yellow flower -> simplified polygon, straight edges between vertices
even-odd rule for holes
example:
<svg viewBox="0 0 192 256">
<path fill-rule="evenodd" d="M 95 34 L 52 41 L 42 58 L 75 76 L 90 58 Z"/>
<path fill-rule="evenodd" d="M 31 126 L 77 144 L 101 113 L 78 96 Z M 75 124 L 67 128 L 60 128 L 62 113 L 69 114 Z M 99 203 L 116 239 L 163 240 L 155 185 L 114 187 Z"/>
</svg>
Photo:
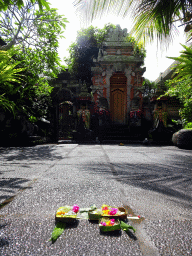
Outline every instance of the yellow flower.
<svg viewBox="0 0 192 256">
<path fill-rule="evenodd" d="M 114 224 L 110 221 L 112 220 L 106 222 L 107 227 L 108 226 L 113 226 Z"/>
<path fill-rule="evenodd" d="M 65 212 L 61 210 L 62 211 L 57 212 L 57 215 L 62 215 L 63 214 L 64 216 Z"/>
<path fill-rule="evenodd" d="M 109 215 L 107 214 L 109 214 L 109 210 L 103 210 L 103 214 Z"/>
</svg>

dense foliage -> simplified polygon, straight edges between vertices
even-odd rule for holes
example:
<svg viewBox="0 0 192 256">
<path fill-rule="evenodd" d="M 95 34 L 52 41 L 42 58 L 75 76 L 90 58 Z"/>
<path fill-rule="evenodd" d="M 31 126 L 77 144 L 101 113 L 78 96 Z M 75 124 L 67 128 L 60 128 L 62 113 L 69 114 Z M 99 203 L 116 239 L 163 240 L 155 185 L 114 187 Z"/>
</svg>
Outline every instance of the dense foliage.
<svg viewBox="0 0 192 256">
<path fill-rule="evenodd" d="M 181 117 L 184 122 L 185 123 L 192 122 L 192 47 L 188 47 L 183 45 L 184 49 L 179 57 L 175 58 L 170 58 L 177 61 L 178 61 L 178 65 L 175 68 L 174 76 L 172 80 L 167 81 L 167 84 L 169 88 L 167 92 L 166 91 L 166 95 L 175 96 L 179 98 L 183 106 L 181 110 L 180 108 L 180 113 Z"/>
<path fill-rule="evenodd" d="M 1 0 L 0 3 L 0 11 L 2 10 L 6 10 L 7 8 L 13 4 L 13 1 L 11 0 Z M 45 0 L 37 0 L 35 1 L 37 2 L 40 9 L 42 10 L 44 6 L 47 9 L 49 9 L 49 3 Z M 22 8 L 20 7 L 24 6 L 25 2 L 24 0 L 14 0 L 14 4 L 19 8 Z M 32 3 L 36 2 L 33 0 L 29 1 Z"/>
<path fill-rule="evenodd" d="M 12 56 L 15 52 L 13 50 L 7 51 L 2 51 L 1 49 L 0 54 L 0 108 L 11 111 L 14 113 L 15 103 L 8 98 L 8 94 L 9 96 L 13 95 L 18 92 L 18 91 L 21 87 L 21 81 L 22 83 L 20 71 L 21 72 L 25 69 L 19 68 L 16 67 L 21 63 L 18 61 L 13 60 Z"/>
<path fill-rule="evenodd" d="M 33 69 L 29 70 L 27 64 L 29 61 L 29 59 L 23 57 L 22 54 L 18 54 L 19 50 L 13 48 L 6 51 L 0 51 L 0 57 L 3 57 L 0 62 L 0 108 L 10 111 L 15 115 L 18 115 L 22 113 L 26 115 L 29 120 L 33 117 L 38 117 L 45 116 L 50 98 L 49 94 L 50 94 L 52 88 L 45 77 L 39 77 Z M 21 60 L 19 61 L 15 59 Z"/>
<path fill-rule="evenodd" d="M 11 71 L 11 80 L 8 88 L 8 83 L 1 79 L 0 84 L 1 106 L 7 109 L 25 113 L 29 118 L 45 116 L 50 98 L 51 87 L 49 84 L 49 80 L 56 77 L 59 72 L 63 68 L 61 65 L 57 50 L 58 46 L 58 41 L 62 34 L 65 28 L 66 20 L 63 16 L 57 14 L 56 9 L 53 9 L 38 11 L 37 5 L 25 0 L 25 5 L 19 9 L 16 4 L 9 6 L 6 11 L 2 11 L 0 14 L 0 22 L 2 29 L 2 38 L 7 44 L 1 47 L 1 53 L 7 56 L 7 61 L 1 61 L 0 74 L 3 74 L 5 80 L 7 80 Z M 13 81 L 13 74 L 18 79 Z M 18 78 L 22 74 L 22 80 Z M 17 48 L 12 48 L 17 44 Z M 8 55 L 10 60 L 8 62 Z"/>
<path fill-rule="evenodd" d="M 0 12 L 1 37 L 6 44 L 0 45 L 0 112 L 1 122 L 0 129 L 1 137 L 5 139 L 5 143 L 18 143 L 25 142 L 29 135 L 33 133 L 34 127 L 30 122 L 35 122 L 43 118 L 47 118 L 48 110 L 51 105 L 51 93 L 52 89 L 51 82 L 64 67 L 60 63 L 60 59 L 57 50 L 59 45 L 58 41 L 61 37 L 67 21 L 62 15 L 58 15 L 56 9 L 43 9 L 39 11 L 38 5 L 30 1 L 25 0 L 23 5 L 18 8 L 17 4 L 10 5 L 4 10 Z"/>
<path fill-rule="evenodd" d="M 6 43 L 6 45 L 0 46 L 0 49 L 6 50 L 15 45 L 19 45 L 23 52 L 26 48 L 30 48 L 44 50 L 44 54 L 50 46 L 54 49 L 50 49 L 49 53 L 54 50 L 58 47 L 58 37 L 61 37 L 62 33 L 62 29 L 65 28 L 66 20 L 63 15 L 57 15 L 57 9 L 52 9 L 39 11 L 36 3 L 32 3 L 28 0 L 25 0 L 25 5 L 20 8 L 18 8 L 16 4 L 11 5 L 4 11 L 0 11 L 0 17 L 1 37 Z"/>
<path fill-rule="evenodd" d="M 147 98 L 149 100 L 154 96 L 157 88 L 157 86 L 155 82 L 148 80 L 150 79 L 145 79 L 144 81 L 141 89 L 143 90 L 143 95 L 144 99 Z"/>
</svg>

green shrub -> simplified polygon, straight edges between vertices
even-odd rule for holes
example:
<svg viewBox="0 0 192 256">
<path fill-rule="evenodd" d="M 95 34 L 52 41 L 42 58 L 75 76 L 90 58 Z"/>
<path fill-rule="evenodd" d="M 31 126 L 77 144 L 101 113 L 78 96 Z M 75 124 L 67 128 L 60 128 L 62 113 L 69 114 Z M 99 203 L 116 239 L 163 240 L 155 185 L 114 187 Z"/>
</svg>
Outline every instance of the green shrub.
<svg viewBox="0 0 192 256">
<path fill-rule="evenodd" d="M 190 122 L 186 124 L 184 128 L 185 129 L 192 129 L 192 122 Z"/>
</svg>

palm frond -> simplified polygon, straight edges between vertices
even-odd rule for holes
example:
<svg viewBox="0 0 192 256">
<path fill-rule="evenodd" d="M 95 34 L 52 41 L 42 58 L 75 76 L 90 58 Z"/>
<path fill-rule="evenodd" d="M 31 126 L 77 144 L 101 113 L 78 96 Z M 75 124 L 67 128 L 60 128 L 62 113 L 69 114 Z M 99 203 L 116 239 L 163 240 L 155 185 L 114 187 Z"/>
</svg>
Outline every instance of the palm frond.
<svg viewBox="0 0 192 256">
<path fill-rule="evenodd" d="M 14 61 L 12 58 L 13 53 L 11 49 L 11 51 L 2 51 L 1 49 L 0 54 L 0 81 L 2 84 L 11 83 L 21 83 L 22 79 L 22 75 L 19 73 L 21 72 L 25 69 L 23 68 L 15 68 L 22 62 L 18 61 Z"/>
<path fill-rule="evenodd" d="M 134 33 L 139 41 L 141 38 L 144 42 L 149 39 L 153 41 L 154 37 L 160 40 L 165 40 L 169 41 L 172 37 L 173 40 L 175 34 L 178 31 L 174 23 L 175 19 L 180 20 L 184 20 L 186 16 L 187 11 L 192 10 L 192 0 L 127 0 L 92 0 L 88 1 L 84 0 L 75 0 L 74 5 L 79 9 L 86 20 L 89 23 L 95 19 L 111 13 L 125 17 L 134 18 L 134 26 L 131 32 L 134 36 Z"/>
<path fill-rule="evenodd" d="M 0 94 L 0 108 L 5 109 L 3 110 L 8 110 L 8 111 L 13 113 L 15 117 L 15 103 L 11 101 L 4 96 L 6 94 L 2 94 L 1 96 Z"/>
<path fill-rule="evenodd" d="M 134 26 L 131 32 L 132 34 L 136 35 L 137 40 L 142 40 L 145 42 L 148 40 L 154 40 L 155 37 L 160 41 L 164 40 L 169 41 L 174 38 L 174 33 L 176 33 L 177 29 L 173 21 L 176 17 L 179 18 L 180 16 L 183 5 L 182 5 L 181 1 L 172 0 L 170 1 L 163 0 L 159 1 L 151 0 L 142 0 L 135 10 L 135 15 Z"/>
</svg>

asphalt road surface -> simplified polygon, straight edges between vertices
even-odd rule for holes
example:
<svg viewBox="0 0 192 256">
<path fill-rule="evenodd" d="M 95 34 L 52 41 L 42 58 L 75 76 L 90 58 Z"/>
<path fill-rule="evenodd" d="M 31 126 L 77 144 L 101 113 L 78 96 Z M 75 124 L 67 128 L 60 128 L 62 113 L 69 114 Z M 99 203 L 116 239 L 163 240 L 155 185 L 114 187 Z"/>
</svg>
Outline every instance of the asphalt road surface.
<svg viewBox="0 0 192 256">
<path fill-rule="evenodd" d="M 192 151 L 179 149 L 173 146 L 154 146 L 106 144 L 50 144 L 32 147 L 14 148 L 0 148 L 0 255 L 20 255 L 24 256 L 47 255 L 55 256 L 60 255 L 100 256 L 141 255 L 151 256 L 162 255 L 192 255 Z M 56 211 L 60 206 L 77 204 L 81 207 L 88 207 L 94 203 L 98 208 L 103 204 L 125 207 L 129 214 L 143 216 L 139 221 L 129 221 L 136 229 L 136 233 L 125 233 L 124 231 L 107 234 L 100 233 L 98 225 L 87 220 L 79 220 L 76 225 L 68 226 L 54 244 L 49 241 L 55 222 L 54 216 Z"/>
</svg>

